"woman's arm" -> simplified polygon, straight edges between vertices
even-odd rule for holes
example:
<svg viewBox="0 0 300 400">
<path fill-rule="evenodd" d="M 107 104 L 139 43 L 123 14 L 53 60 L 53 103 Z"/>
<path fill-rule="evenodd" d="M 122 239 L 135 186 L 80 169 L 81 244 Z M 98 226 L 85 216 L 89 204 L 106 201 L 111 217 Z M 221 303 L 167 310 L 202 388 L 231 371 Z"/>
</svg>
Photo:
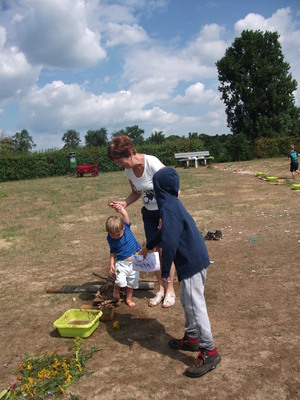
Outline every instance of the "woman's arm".
<svg viewBox="0 0 300 400">
<path fill-rule="evenodd" d="M 125 200 L 126 204 L 125 208 L 136 201 L 140 198 L 141 194 L 136 192 L 133 185 L 131 180 L 129 180 L 129 183 L 131 187 L 131 192 L 127 198 Z"/>
<path fill-rule="evenodd" d="M 113 201 L 109 203 L 109 206 L 114 208 L 114 206 L 119 204 L 120 205 L 125 208 L 129 206 L 129 205 L 133 203 L 140 198 L 140 194 L 136 192 L 131 181 L 129 179 L 129 183 L 131 187 L 131 192 L 128 196 L 124 201 Z"/>
</svg>

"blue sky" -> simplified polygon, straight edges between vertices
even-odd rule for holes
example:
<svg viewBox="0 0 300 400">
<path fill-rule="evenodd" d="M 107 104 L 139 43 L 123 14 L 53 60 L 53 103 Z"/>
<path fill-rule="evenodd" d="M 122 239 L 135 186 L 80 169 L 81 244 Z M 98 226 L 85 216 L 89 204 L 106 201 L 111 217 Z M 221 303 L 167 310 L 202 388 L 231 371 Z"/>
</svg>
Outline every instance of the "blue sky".
<svg viewBox="0 0 300 400">
<path fill-rule="evenodd" d="M 229 133 L 226 121 L 225 108 L 220 98 L 215 64 L 244 29 L 277 31 L 281 34 L 280 39 L 285 60 L 290 64 L 293 78 L 300 82 L 300 0 L 121 0 L 117 1 L 99 0 L 0 0 L 0 137 L 10 136 L 23 129 L 27 129 L 37 146 L 37 150 L 63 147 L 62 136 L 69 129 L 75 129 L 80 133 L 81 143 L 85 145 L 84 136 L 89 129 L 107 128 L 109 138 L 114 131 L 136 124 L 145 131 L 145 139 L 155 131 L 161 131 L 167 136 L 174 134 L 187 136 L 189 132 L 207 133 L 211 135 Z M 295 92 L 296 104 L 300 106 L 300 92 Z"/>
</svg>

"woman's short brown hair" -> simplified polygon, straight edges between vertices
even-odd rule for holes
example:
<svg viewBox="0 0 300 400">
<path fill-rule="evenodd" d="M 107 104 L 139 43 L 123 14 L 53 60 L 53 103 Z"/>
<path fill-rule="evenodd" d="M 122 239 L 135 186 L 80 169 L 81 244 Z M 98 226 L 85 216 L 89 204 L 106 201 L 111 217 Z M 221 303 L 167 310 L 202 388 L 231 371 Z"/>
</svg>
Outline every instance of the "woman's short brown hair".
<svg viewBox="0 0 300 400">
<path fill-rule="evenodd" d="M 136 153 L 136 149 L 135 149 L 131 140 L 128 136 L 115 136 L 112 140 L 108 147 L 108 157 L 112 160 L 116 160 L 122 158 L 129 158 L 132 154 L 135 155 Z"/>
</svg>

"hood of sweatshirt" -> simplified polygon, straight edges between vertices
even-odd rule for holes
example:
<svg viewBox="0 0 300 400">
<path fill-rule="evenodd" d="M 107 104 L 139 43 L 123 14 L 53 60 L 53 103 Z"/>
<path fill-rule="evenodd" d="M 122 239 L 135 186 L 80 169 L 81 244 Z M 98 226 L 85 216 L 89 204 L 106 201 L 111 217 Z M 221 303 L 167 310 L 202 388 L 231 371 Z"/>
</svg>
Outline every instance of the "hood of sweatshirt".
<svg viewBox="0 0 300 400">
<path fill-rule="evenodd" d="M 180 183 L 178 173 L 172 168 L 166 167 L 161 169 L 154 174 L 153 180 L 153 184 L 158 207 L 159 208 L 163 207 L 164 202 L 171 200 L 171 198 L 178 198 L 179 186 Z"/>
</svg>

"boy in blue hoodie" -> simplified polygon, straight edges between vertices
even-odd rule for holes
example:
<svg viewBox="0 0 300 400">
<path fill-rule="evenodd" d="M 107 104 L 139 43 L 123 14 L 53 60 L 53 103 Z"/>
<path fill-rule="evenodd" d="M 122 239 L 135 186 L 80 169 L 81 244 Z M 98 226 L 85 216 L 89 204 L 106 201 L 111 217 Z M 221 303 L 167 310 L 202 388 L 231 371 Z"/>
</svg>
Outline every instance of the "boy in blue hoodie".
<svg viewBox="0 0 300 400">
<path fill-rule="evenodd" d="M 162 250 L 161 277 L 168 282 L 172 260 L 175 263 L 178 279 L 181 284 L 180 300 L 185 313 L 185 333 L 183 339 L 173 339 L 169 340 L 169 346 L 174 349 L 199 352 L 194 366 L 188 367 L 185 372 L 188 377 L 199 377 L 212 370 L 220 363 L 221 359 L 214 344 L 204 294 L 207 268 L 210 262 L 205 243 L 193 219 L 178 199 L 179 189 L 179 176 L 173 168 L 164 168 L 156 172 L 153 178 L 154 189 L 162 223 L 161 228 L 141 252 L 145 255 L 150 250 L 160 243 Z"/>
</svg>

